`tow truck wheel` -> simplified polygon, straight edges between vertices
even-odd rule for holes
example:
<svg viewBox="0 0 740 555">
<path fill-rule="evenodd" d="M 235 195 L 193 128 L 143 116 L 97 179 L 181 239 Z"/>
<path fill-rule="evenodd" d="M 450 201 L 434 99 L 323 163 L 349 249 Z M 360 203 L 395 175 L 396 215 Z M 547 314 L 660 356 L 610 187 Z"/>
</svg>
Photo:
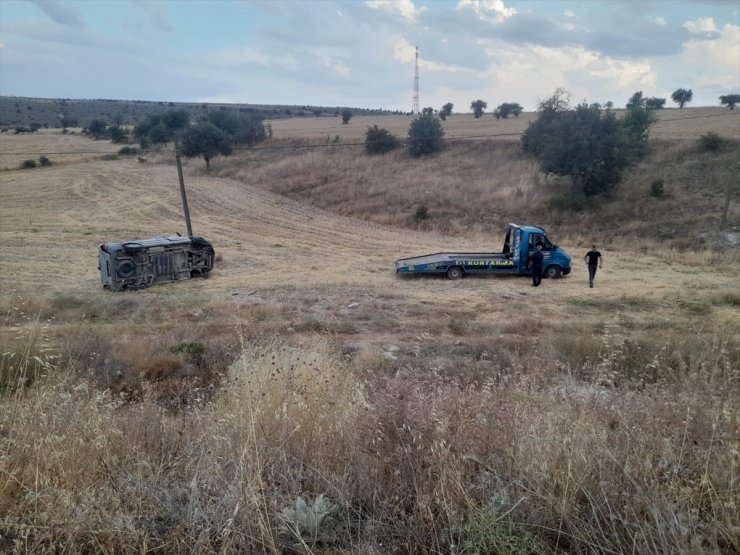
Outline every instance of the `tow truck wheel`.
<svg viewBox="0 0 740 555">
<path fill-rule="evenodd" d="M 559 266 L 548 266 L 545 271 L 545 276 L 550 279 L 558 279 L 561 275 L 561 270 Z"/>
<path fill-rule="evenodd" d="M 463 273 L 462 268 L 455 266 L 451 267 L 447 270 L 447 278 L 451 280 L 455 280 L 459 279 L 463 277 Z"/>
</svg>

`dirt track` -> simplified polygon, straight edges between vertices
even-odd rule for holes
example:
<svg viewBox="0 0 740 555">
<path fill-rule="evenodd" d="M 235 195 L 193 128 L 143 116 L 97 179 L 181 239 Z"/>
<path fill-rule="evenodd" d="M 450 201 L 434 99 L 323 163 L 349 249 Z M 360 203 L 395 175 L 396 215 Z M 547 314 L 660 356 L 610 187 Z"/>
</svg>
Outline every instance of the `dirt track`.
<svg viewBox="0 0 740 555">
<path fill-rule="evenodd" d="M 605 252 L 605 269 L 598 276 L 596 289 L 587 289 L 581 250 L 563 245 L 574 257 L 574 272 L 564 280 L 547 281 L 538 289 L 531 288 L 528 278 L 506 277 L 471 278 L 455 282 L 437 278 L 403 279 L 394 275 L 395 258 L 449 249 L 480 250 L 499 249 L 500 238 L 495 237 L 490 245 L 480 237 L 454 240 L 432 234 L 386 228 L 327 213 L 228 179 L 186 176 L 194 233 L 211 239 L 219 256 L 212 278 L 160 286 L 127 295 L 143 296 L 156 303 L 158 298 L 191 295 L 200 302 L 275 303 L 297 307 L 311 317 L 358 321 L 355 333 L 377 336 L 385 318 L 394 322 L 390 329 L 403 329 L 409 334 L 419 333 L 438 318 L 492 325 L 505 320 L 546 320 L 562 324 L 588 316 L 588 303 L 639 305 L 643 298 L 651 302 L 643 317 L 669 319 L 674 302 L 691 299 L 696 293 L 732 287 L 732 278 L 699 268 L 684 268 L 632 253 Z M 106 302 L 113 293 L 101 290 L 96 257 L 98 243 L 108 240 L 129 240 L 184 231 L 175 166 L 142 164 L 134 160 L 96 161 L 0 174 L 0 287 L 4 296 L 13 292 L 75 295 Z M 355 309 L 347 308 L 352 302 L 361 305 Z"/>
</svg>

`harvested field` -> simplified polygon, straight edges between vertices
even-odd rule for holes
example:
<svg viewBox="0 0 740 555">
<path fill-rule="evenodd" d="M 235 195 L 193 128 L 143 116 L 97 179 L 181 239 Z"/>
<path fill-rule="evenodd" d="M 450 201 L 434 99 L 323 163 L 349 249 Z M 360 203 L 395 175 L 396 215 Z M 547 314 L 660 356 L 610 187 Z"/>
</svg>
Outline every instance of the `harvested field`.
<svg viewBox="0 0 740 555">
<path fill-rule="evenodd" d="M 274 120 L 270 121 L 275 139 L 293 138 L 320 139 L 333 138 L 338 135 L 342 141 L 362 141 L 368 126 L 377 125 L 400 137 L 406 137 L 412 117 L 407 116 L 389 115 L 391 116 L 357 116 L 352 118 L 348 124 L 343 125 L 340 117 L 296 118 Z M 658 120 L 650 136 L 660 139 L 676 139 L 697 136 L 697 131 L 704 132 L 709 129 L 729 138 L 740 138 L 740 113 L 719 107 L 685 109 L 662 109 L 654 112 Z M 522 133 L 526 130 L 528 123 L 536 118 L 536 114 L 532 112 L 524 112 L 517 118 L 497 120 L 488 112 L 478 120 L 471 114 L 452 114 L 443 124 L 446 138 L 476 137 L 499 137 L 505 140 Z"/>
</svg>

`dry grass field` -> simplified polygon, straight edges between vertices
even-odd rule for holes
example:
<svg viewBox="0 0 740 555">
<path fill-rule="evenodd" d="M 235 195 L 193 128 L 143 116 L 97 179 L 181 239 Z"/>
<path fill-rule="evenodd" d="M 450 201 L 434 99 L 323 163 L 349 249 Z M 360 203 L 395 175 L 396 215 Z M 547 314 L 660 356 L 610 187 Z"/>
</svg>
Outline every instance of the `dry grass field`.
<svg viewBox="0 0 740 555">
<path fill-rule="evenodd" d="M 95 253 L 100 242 L 184 233 L 175 168 L 166 151 L 147 161 L 80 156 L 80 150 L 118 150 L 114 144 L 51 133 L 1 137 L 2 169 L 44 151 L 65 162 L 34 170 L 0 170 L 0 549 L 17 553 L 94 552 L 387 554 L 578 553 L 735 553 L 740 551 L 740 303 L 737 250 L 718 251 L 676 240 L 677 231 L 694 241 L 718 223 L 724 190 L 739 159 L 732 148 L 709 159 L 694 150 L 695 135 L 710 129 L 737 139 L 737 128 L 723 111 L 728 127 L 698 127 L 712 117 L 669 123 L 674 131 L 656 141 L 655 152 L 628 179 L 614 200 L 590 214 L 550 214 L 544 203 L 562 184 L 545 181 L 509 140 L 454 146 L 436 158 L 412 162 L 401 153 L 373 159 L 352 147 L 251 151 L 215 161 L 213 175 L 204 173 L 202 160 L 188 160 L 185 170 L 194 232 L 214 243 L 218 261 L 210 278 L 115 294 L 101 289 Z M 498 250 L 504 225 L 511 220 L 544 225 L 575 260 L 572 274 L 534 289 L 527 278 L 400 279 L 393 272 L 396 257 L 446 250 Z M 339 134 L 343 143 L 361 138 L 369 122 L 357 116 L 347 127 L 331 119 L 274 121 L 272 146 L 295 145 Z M 448 120 L 448 137 L 523 130 L 525 115 L 515 122 Z M 606 261 L 590 290 L 582 256 L 596 238 Z M 650 199 L 645 190 L 657 176 L 666 179 L 667 199 Z M 417 222 L 410 215 L 421 202 L 430 207 L 430 222 Z M 737 203 L 729 209 L 730 230 L 738 225 Z M 693 110 L 665 110 L 664 115 L 705 115 Z"/>
<path fill-rule="evenodd" d="M 269 121 L 275 139 L 297 138 L 319 140 L 339 136 L 342 141 L 362 141 L 368 126 L 377 125 L 402 138 L 406 137 L 413 116 L 386 115 L 388 116 L 354 116 L 347 125 L 343 125 L 340 117 L 301 118 L 281 119 Z M 740 138 L 740 112 L 736 112 L 720 107 L 706 107 L 687 109 L 663 109 L 655 112 L 658 119 L 651 136 L 660 139 L 670 139 L 693 138 L 709 129 L 729 138 Z M 507 140 L 524 132 L 529 122 L 536 118 L 536 113 L 524 112 L 517 118 L 497 120 L 488 112 L 481 119 L 475 119 L 472 113 L 451 115 L 443 124 L 446 138 L 495 137 Z"/>
</svg>

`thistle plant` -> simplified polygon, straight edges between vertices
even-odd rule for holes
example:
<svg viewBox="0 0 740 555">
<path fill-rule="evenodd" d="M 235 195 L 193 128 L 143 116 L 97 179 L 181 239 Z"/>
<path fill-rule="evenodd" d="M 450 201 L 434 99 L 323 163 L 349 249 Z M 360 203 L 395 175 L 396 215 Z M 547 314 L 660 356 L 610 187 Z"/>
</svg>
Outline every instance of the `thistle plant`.
<svg viewBox="0 0 740 555">
<path fill-rule="evenodd" d="M 297 497 L 294 508 L 287 508 L 280 512 L 279 517 L 288 532 L 299 539 L 304 544 L 314 544 L 319 541 L 327 541 L 331 538 L 328 529 L 331 522 L 331 516 L 337 508 L 335 504 L 321 494 L 314 501 L 310 506 L 301 496 Z"/>
</svg>

